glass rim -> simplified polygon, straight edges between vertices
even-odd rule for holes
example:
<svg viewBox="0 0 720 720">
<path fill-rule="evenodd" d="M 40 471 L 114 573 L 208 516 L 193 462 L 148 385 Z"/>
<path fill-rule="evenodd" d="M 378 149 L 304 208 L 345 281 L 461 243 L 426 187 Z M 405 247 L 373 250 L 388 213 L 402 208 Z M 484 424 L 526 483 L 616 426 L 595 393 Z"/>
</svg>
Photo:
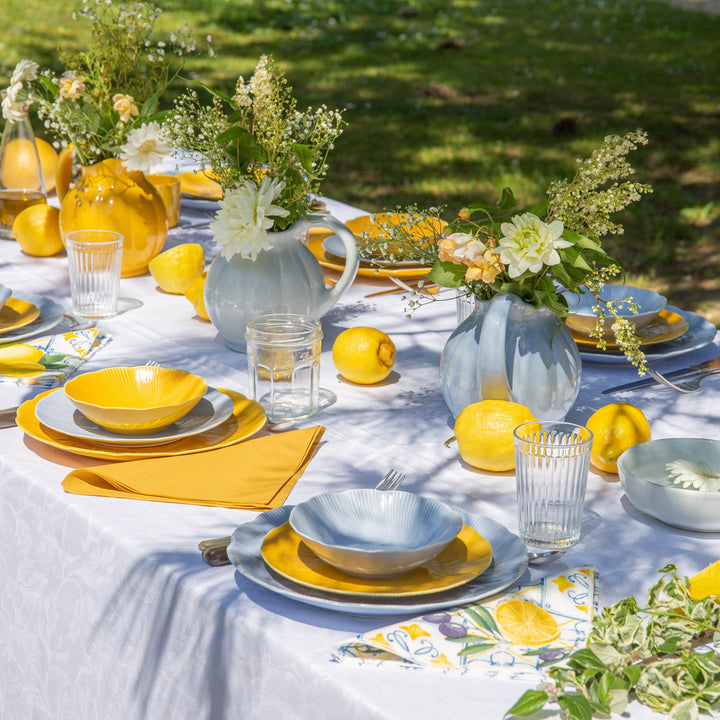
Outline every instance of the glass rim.
<svg viewBox="0 0 720 720">
<path fill-rule="evenodd" d="M 124 237 L 122 233 L 116 231 L 101 229 L 89 229 L 85 230 L 77 230 L 69 232 L 64 236 L 63 241 L 67 245 L 68 242 L 75 245 L 82 245 L 80 244 L 103 246 L 116 246 L 120 243 L 124 243 Z M 107 237 L 107 239 L 100 240 L 80 239 L 77 237 L 84 234 L 102 236 Z"/>
<path fill-rule="evenodd" d="M 523 428 L 527 428 L 530 426 L 538 427 L 540 432 L 548 432 L 554 429 L 574 437 L 580 438 L 576 442 L 564 443 L 559 446 L 572 447 L 582 447 L 586 445 L 591 445 L 594 435 L 586 426 L 575 423 L 563 421 L 542 420 L 526 421 L 518 426 L 513 430 L 513 437 L 515 441 L 535 447 L 546 447 L 553 444 L 545 441 L 524 437 L 520 434 Z"/>
<path fill-rule="evenodd" d="M 246 325 L 245 337 L 248 342 L 273 345 L 293 345 L 299 343 L 311 343 L 322 339 L 323 333 L 320 321 L 312 317 L 304 315 L 287 313 L 277 313 L 257 316 L 248 321 Z"/>
</svg>

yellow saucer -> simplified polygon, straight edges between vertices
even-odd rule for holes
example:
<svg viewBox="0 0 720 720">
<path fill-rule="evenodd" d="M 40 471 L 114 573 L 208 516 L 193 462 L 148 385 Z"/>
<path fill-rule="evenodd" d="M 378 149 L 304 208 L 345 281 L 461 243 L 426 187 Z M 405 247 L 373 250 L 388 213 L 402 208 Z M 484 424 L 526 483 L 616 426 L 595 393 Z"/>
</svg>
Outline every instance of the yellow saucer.
<svg viewBox="0 0 720 720">
<path fill-rule="evenodd" d="M 668 310 L 662 310 L 653 321 L 638 329 L 637 333 L 641 340 L 641 346 L 653 345 L 673 340 L 685 334 L 689 327 L 688 321 L 678 314 Z M 590 351 L 598 344 L 596 339 L 571 330 L 572 336 L 583 351 Z M 606 339 L 607 348 L 615 350 L 620 348 L 613 335 Z"/>
<path fill-rule="evenodd" d="M 422 278 L 430 272 L 431 267 L 419 265 L 411 266 L 390 264 L 377 267 L 365 262 L 361 262 L 358 272 L 358 276 L 372 278 L 383 278 L 394 277 L 407 279 Z M 317 259 L 322 267 L 339 272 L 343 271 L 345 267 L 344 259 L 327 252 L 323 245 L 323 240 L 332 233 L 324 229 L 310 230 L 310 235 L 307 246 Z"/>
<path fill-rule="evenodd" d="M 11 296 L 0 310 L 0 335 L 23 327 L 31 323 L 39 316 L 40 312 L 39 308 L 29 302 L 12 297 Z"/>
<path fill-rule="evenodd" d="M 29 436 L 49 446 L 75 454 L 105 460 L 120 461 L 191 454 L 228 446 L 239 442 L 253 435 L 265 426 L 266 418 L 262 406 L 239 393 L 229 390 L 217 388 L 233 399 L 233 415 L 218 426 L 202 433 L 159 446 L 135 446 L 109 447 L 66 435 L 42 425 L 35 416 L 35 407 L 42 398 L 53 392 L 63 392 L 62 387 L 44 392 L 22 404 L 17 411 L 17 425 Z"/>
<path fill-rule="evenodd" d="M 202 171 L 195 172 L 189 171 L 178 175 L 180 182 L 181 193 L 195 198 L 220 201 L 223 196 L 222 187 L 216 182 L 207 177 Z"/>
<path fill-rule="evenodd" d="M 324 562 L 308 548 L 287 522 L 267 533 L 263 541 L 261 549 L 263 559 L 272 570 L 295 583 L 311 588 L 343 595 L 359 595 L 377 597 L 406 597 L 438 592 L 459 586 L 475 578 L 487 569 L 492 561 L 492 548 L 489 542 L 469 526 L 464 525 L 456 538 L 436 557 L 422 566 L 400 577 L 387 579 L 354 577 L 346 574 Z"/>
</svg>

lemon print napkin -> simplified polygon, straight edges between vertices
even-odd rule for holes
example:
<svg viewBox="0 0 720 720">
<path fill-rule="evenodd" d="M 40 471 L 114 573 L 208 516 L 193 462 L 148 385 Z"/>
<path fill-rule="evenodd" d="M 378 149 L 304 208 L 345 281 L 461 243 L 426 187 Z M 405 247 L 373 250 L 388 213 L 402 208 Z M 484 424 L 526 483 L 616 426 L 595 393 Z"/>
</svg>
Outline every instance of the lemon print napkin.
<svg viewBox="0 0 720 720">
<path fill-rule="evenodd" d="M 360 635 L 339 645 L 333 652 L 332 660 L 368 664 L 389 664 L 420 668 L 432 668 L 446 672 L 538 682 L 545 679 L 545 668 L 560 661 L 572 652 L 584 646 L 590 630 L 593 612 L 597 610 L 597 570 L 592 567 L 583 567 L 552 575 L 531 586 L 523 586 L 486 600 L 458 608 L 433 612 Z"/>
<path fill-rule="evenodd" d="M 40 388 L 52 388 L 59 385 L 99 349 L 112 339 L 110 335 L 97 329 L 88 329 L 47 336 L 22 342 L 0 346 L 0 385 L 29 386 Z"/>
<path fill-rule="evenodd" d="M 252 439 L 232 446 L 194 454 L 107 464 L 74 470 L 63 480 L 63 487 L 68 493 L 164 502 L 216 506 L 263 511 L 281 506 L 315 453 L 325 428 L 317 426 Z"/>
</svg>

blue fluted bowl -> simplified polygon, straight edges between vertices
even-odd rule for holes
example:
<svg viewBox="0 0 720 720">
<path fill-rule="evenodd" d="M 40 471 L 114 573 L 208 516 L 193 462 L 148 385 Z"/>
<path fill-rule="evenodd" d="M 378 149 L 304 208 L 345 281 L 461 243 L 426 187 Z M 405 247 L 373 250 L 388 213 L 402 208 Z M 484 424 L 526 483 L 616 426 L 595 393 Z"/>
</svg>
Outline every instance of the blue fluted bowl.
<svg viewBox="0 0 720 720">
<path fill-rule="evenodd" d="M 294 507 L 289 516 L 290 526 L 316 554 L 326 562 L 342 571 L 355 576 L 384 578 L 395 577 L 405 574 L 436 556 L 455 538 L 462 528 L 462 520 L 459 514 L 441 502 L 409 492 L 357 489 L 338 492 L 324 493 Z"/>
<path fill-rule="evenodd" d="M 613 300 L 623 300 L 631 297 L 638 308 L 638 314 L 633 313 L 628 307 L 621 307 L 616 309 L 617 315 L 631 321 L 639 328 L 653 321 L 667 304 L 667 298 L 649 289 L 639 288 L 627 285 L 604 285 L 599 294 L 600 299 L 606 302 Z M 566 297 L 571 314 L 567 320 L 568 327 L 587 336 L 595 328 L 596 316 L 593 307 L 595 300 L 593 294 L 587 293 L 580 296 L 567 292 Z M 614 318 L 608 311 L 604 321 L 604 332 L 610 333 Z"/>
</svg>

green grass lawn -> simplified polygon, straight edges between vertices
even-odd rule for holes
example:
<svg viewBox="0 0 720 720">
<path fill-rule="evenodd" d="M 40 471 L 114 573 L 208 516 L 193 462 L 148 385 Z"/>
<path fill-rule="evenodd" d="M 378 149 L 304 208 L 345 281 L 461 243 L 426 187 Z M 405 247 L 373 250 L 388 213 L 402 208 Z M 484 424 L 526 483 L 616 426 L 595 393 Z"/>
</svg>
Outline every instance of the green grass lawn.
<svg viewBox="0 0 720 720">
<path fill-rule="evenodd" d="M 699 311 L 720 324 L 720 53 L 720 16 L 682 10 L 658 0 L 380 0 L 161 0 L 164 24 L 171 28 L 188 23 L 201 35 L 212 34 L 216 57 L 194 59 L 186 74 L 230 90 L 238 74 L 250 75 L 260 53 L 272 53 L 286 72 L 302 104 L 345 107 L 348 126 L 331 157 L 331 169 L 324 188 L 327 195 L 372 211 L 413 203 L 447 206 L 449 214 L 473 199 L 495 201 L 503 186 L 511 186 L 522 204 L 542 200 L 548 183 L 556 177 L 573 175 L 575 157 L 587 155 L 607 133 L 620 134 L 639 127 L 647 130 L 651 142 L 632 157 L 639 181 L 652 183 L 655 191 L 625 213 L 626 235 L 606 241 L 606 246 L 630 268 L 630 281 L 662 289 L 673 303 Z M 46 66 L 57 62 L 56 47 L 79 48 L 88 39 L 87 27 L 71 19 L 74 0 L 9 0 L 0 29 L 0 76 L 5 80 L 18 60 L 27 56 Z"/>
</svg>

